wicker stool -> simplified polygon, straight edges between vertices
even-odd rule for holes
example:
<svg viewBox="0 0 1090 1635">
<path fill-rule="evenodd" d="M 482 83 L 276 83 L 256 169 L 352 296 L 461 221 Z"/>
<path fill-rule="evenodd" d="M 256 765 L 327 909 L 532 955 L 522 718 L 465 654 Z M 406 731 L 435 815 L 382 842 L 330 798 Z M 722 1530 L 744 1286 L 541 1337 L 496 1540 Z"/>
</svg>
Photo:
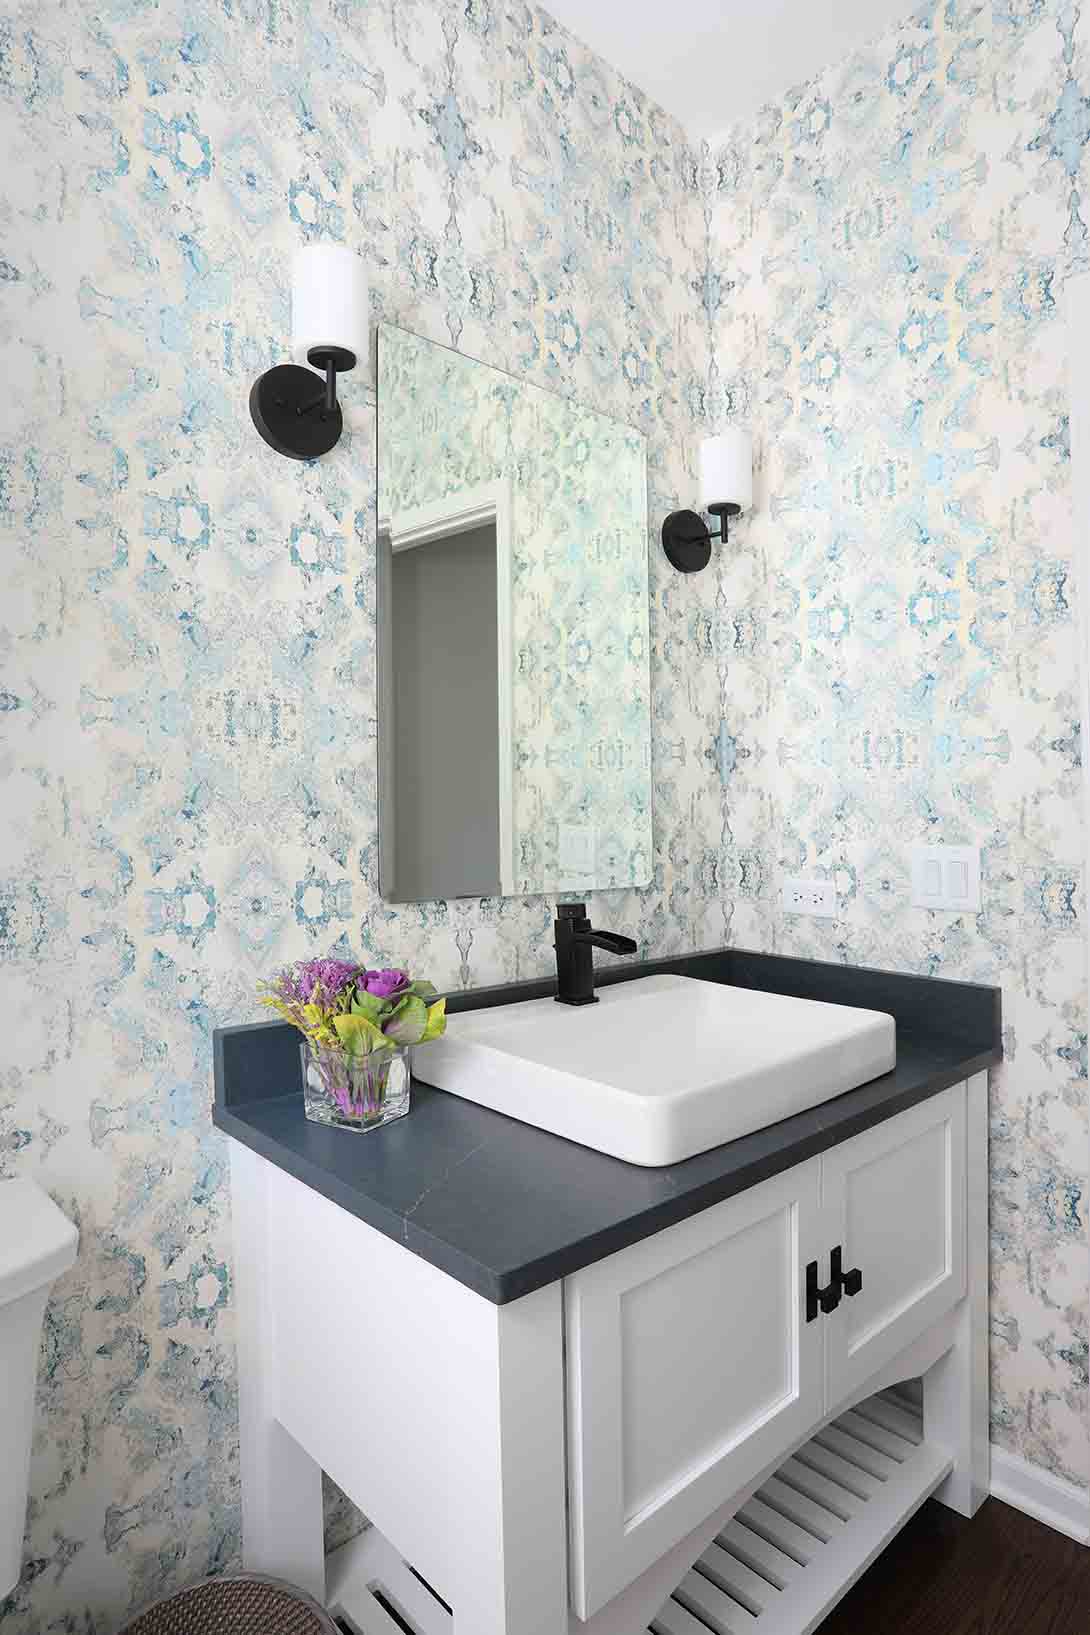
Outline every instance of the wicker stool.
<svg viewBox="0 0 1090 1635">
<path fill-rule="evenodd" d="M 338 1626 L 318 1601 L 286 1582 L 269 1576 L 242 1573 L 209 1579 L 158 1600 L 138 1613 L 125 1627 L 120 1635 L 342 1635 Z"/>
</svg>

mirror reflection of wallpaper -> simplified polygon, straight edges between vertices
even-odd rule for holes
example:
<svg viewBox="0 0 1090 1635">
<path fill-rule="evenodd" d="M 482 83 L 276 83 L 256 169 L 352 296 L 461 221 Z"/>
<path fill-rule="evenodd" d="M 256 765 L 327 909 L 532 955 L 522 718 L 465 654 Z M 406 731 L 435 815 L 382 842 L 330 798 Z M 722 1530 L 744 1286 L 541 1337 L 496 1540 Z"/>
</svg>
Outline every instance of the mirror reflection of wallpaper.
<svg viewBox="0 0 1090 1635">
<path fill-rule="evenodd" d="M 399 515 L 501 484 L 510 504 L 512 865 L 502 872 L 505 895 L 646 885 L 652 872 L 646 456 L 644 435 L 630 427 L 406 331 L 383 325 L 378 348 L 379 515 L 396 533 Z"/>
</svg>

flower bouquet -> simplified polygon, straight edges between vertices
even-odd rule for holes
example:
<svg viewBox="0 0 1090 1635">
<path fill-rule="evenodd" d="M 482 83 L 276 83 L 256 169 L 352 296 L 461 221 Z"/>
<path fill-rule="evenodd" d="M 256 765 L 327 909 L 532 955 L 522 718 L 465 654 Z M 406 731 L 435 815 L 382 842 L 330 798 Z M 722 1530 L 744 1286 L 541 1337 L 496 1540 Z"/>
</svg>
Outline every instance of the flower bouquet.
<svg viewBox="0 0 1090 1635">
<path fill-rule="evenodd" d="M 303 1033 L 301 1048 L 306 1116 L 314 1121 L 360 1130 L 375 1128 L 404 1115 L 410 1108 L 410 1047 L 440 1036 L 445 1030 L 445 999 L 437 998 L 434 985 L 396 969 L 370 970 L 353 962 L 334 959 L 313 959 L 296 962 L 259 987 L 260 1000 Z"/>
</svg>

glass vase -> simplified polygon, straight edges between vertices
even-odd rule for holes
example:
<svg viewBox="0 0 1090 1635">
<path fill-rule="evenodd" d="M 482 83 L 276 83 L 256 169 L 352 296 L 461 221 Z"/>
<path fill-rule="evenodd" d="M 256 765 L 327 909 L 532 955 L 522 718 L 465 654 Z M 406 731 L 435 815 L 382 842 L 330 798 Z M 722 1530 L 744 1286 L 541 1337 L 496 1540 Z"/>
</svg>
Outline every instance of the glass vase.
<svg viewBox="0 0 1090 1635">
<path fill-rule="evenodd" d="M 367 1054 L 350 1057 L 341 1049 L 322 1046 L 315 1048 L 305 1042 L 301 1045 L 305 1114 L 312 1121 L 347 1129 L 366 1130 L 378 1128 L 406 1114 L 410 1106 L 410 1047 L 394 1046 Z"/>
</svg>

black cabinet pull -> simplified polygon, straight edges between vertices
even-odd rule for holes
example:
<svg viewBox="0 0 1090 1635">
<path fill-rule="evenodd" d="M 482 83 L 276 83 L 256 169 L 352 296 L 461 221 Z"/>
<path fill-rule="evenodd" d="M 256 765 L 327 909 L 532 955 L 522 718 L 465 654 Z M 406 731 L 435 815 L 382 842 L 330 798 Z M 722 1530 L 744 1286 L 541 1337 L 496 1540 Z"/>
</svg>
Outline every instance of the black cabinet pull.
<svg viewBox="0 0 1090 1635">
<path fill-rule="evenodd" d="M 818 1261 L 811 1261 L 806 1268 L 806 1322 L 810 1323 L 816 1319 L 819 1313 L 827 1315 L 836 1309 L 840 1301 L 840 1284 L 832 1278 L 829 1284 L 822 1288 L 818 1284 Z"/>
<path fill-rule="evenodd" d="M 842 1248 L 839 1244 L 830 1253 L 830 1282 L 850 1298 L 856 1295 L 862 1290 L 862 1271 L 857 1267 L 845 1273 L 842 1268 Z"/>
<path fill-rule="evenodd" d="M 806 1323 L 813 1322 L 819 1314 L 829 1315 L 839 1307 L 842 1294 L 852 1298 L 862 1290 L 862 1272 L 858 1267 L 844 1273 L 842 1247 L 838 1245 L 830 1253 L 830 1281 L 823 1289 L 818 1283 L 818 1261 L 812 1261 L 807 1264 L 805 1290 Z"/>
</svg>

